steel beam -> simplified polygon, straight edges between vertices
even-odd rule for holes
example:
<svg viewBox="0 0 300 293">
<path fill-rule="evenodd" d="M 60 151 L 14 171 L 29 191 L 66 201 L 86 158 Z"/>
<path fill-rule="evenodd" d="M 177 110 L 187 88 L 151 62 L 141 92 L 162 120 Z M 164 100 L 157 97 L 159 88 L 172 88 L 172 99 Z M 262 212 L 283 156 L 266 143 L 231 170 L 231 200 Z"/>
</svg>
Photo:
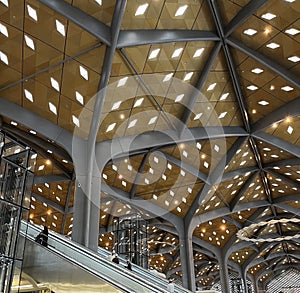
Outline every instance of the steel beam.
<svg viewBox="0 0 300 293">
<path fill-rule="evenodd" d="M 56 174 L 51 174 L 47 175 L 39 175 L 34 177 L 34 181 L 33 184 L 38 184 L 36 185 L 47 183 L 52 183 L 67 182 L 71 180 L 70 177 L 64 175 Z"/>
<path fill-rule="evenodd" d="M 176 42 L 207 41 L 218 41 L 219 37 L 213 32 L 208 31 L 190 30 L 147 30 L 141 29 L 139 30 L 124 30 L 120 32 L 117 48 L 121 48 L 153 44 L 169 43 Z"/>
<path fill-rule="evenodd" d="M 61 230 L 61 234 L 64 235 L 64 233 L 66 222 L 67 216 L 69 213 L 69 206 L 72 194 L 72 190 L 75 179 L 75 174 L 73 171 L 72 179 L 69 183 L 68 188 L 66 199 L 64 210 L 63 218 L 62 219 Z"/>
<path fill-rule="evenodd" d="M 109 46 L 111 45 L 111 37 L 110 28 L 106 25 L 90 15 L 75 7 L 65 1 L 57 0 L 37 0 L 52 10 L 63 16 L 68 20 L 74 23 L 80 27 L 84 30 L 91 34 L 104 43 Z"/>
<path fill-rule="evenodd" d="M 256 12 L 259 8 L 265 4 L 268 0 L 252 0 L 246 4 L 226 26 L 224 29 L 224 33 L 227 38 L 236 28 L 237 28 L 242 24 Z"/>
<path fill-rule="evenodd" d="M 34 192 L 32 192 L 32 196 L 38 200 L 46 204 L 57 211 L 63 214 L 64 212 L 64 208 L 58 204 L 54 202 L 47 198 L 43 197 L 43 196 L 38 194 Z"/>
<path fill-rule="evenodd" d="M 295 75 L 289 70 L 280 65 L 271 59 L 270 59 L 257 51 L 250 48 L 243 44 L 237 40 L 231 37 L 227 38 L 226 43 L 237 49 L 253 59 L 257 61 L 290 83 L 298 88 L 300 88 L 300 78 L 296 75 Z"/>
</svg>

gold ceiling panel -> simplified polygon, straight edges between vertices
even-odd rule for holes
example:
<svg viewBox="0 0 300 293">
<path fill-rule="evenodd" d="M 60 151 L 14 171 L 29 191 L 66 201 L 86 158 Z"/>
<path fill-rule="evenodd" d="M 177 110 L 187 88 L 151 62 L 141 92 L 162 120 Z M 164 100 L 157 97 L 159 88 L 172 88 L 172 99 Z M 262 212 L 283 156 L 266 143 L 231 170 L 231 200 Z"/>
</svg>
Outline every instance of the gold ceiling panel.
<svg viewBox="0 0 300 293">
<path fill-rule="evenodd" d="M 299 177 L 300 171 L 300 165 L 296 165 L 294 166 L 286 164 L 285 166 L 275 166 L 272 168 L 275 172 L 287 177 L 288 179 L 293 181 L 295 182 L 299 182 L 300 180 L 300 175 Z"/>
<path fill-rule="evenodd" d="M 236 263 L 240 265 L 242 265 L 249 257 L 255 253 L 257 252 L 252 249 L 253 248 L 247 247 L 232 253 L 229 257 L 229 259 L 230 259 Z"/>
<path fill-rule="evenodd" d="M 50 175 L 58 174 L 62 174 L 62 171 L 59 169 L 53 166 L 52 162 L 48 159 L 44 159 L 43 157 L 39 156 L 38 157 L 36 163 L 35 171 L 35 175 L 37 176 Z"/>
<path fill-rule="evenodd" d="M 1 1 L 0 6 L 0 19 L 7 24 L 8 24 L 21 30 L 23 29 L 24 21 L 24 2 L 22 1 L 9 1 L 9 5 L 8 6 L 4 5 Z"/>
<path fill-rule="evenodd" d="M 273 198 L 283 197 L 287 195 L 294 194 L 299 194 L 299 188 L 296 187 L 298 186 L 293 186 L 290 184 L 286 182 L 281 178 L 277 177 L 276 175 L 270 174 L 268 175 L 268 179 L 271 189 L 271 193 Z"/>
<path fill-rule="evenodd" d="M 238 222 L 241 223 L 245 223 L 248 218 L 256 211 L 256 210 L 255 206 L 254 208 L 249 209 L 241 211 L 232 214 L 229 216 Z"/>
<path fill-rule="evenodd" d="M 110 27 L 113 15 L 116 2 L 116 0 L 105 1 L 99 0 L 98 1 L 92 0 L 74 0 L 72 4 L 72 5 L 76 7 L 97 19 Z"/>
<path fill-rule="evenodd" d="M 68 214 L 67 216 L 66 214 L 66 218 L 64 230 L 63 232 L 65 236 L 66 235 L 70 236 L 72 232 L 73 220 L 73 214 Z"/>
<path fill-rule="evenodd" d="M 3 90 L 0 90 L 0 94 L 2 98 L 4 98 L 14 103 L 21 105 L 22 103 L 22 84 L 20 83 L 16 85 Z M 22 78 L 22 74 L 8 67 L 6 67 L 3 71 L 0 63 L 0 69 L 1 73 L 0 78 L 0 86 L 2 86 L 2 81 L 5 85 L 5 83 L 9 84 L 14 81 Z M 11 80 L 7 80 L 8 77 Z"/>
<path fill-rule="evenodd" d="M 228 24 L 238 13 L 242 8 L 244 6 L 250 1 L 248 0 L 241 0 L 237 1 L 233 0 L 223 0 L 217 2 L 218 6 L 220 9 L 220 14 L 222 19 L 222 23 L 224 24 Z"/>
<path fill-rule="evenodd" d="M 266 129 L 265 132 L 274 135 L 274 136 L 289 142 L 296 145 L 296 146 L 300 147 L 300 134 L 298 130 L 300 126 L 300 117 L 296 116 L 298 117 L 287 117 L 286 119 L 279 122 Z"/>
</svg>

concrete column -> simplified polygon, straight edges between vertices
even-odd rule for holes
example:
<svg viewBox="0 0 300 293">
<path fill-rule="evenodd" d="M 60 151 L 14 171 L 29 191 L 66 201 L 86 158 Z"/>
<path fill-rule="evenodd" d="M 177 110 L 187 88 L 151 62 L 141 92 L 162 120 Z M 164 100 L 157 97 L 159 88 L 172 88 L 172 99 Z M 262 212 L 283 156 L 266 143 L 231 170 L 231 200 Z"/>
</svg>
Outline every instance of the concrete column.
<svg viewBox="0 0 300 293">
<path fill-rule="evenodd" d="M 77 242 L 95 251 L 97 250 L 98 246 L 99 225 L 100 211 L 100 179 L 97 188 L 95 185 L 90 197 L 87 196 L 81 187 L 78 181 L 76 180 L 75 194 L 74 205 L 73 222 L 72 239 Z"/>
<path fill-rule="evenodd" d="M 222 291 L 222 293 L 230 293 L 230 287 L 228 269 L 227 263 L 227 259 L 222 253 L 218 258 L 220 269 L 220 279 Z"/>
<path fill-rule="evenodd" d="M 195 292 L 196 288 L 195 280 L 194 261 L 193 249 L 192 242 L 192 235 L 186 235 L 190 233 L 185 233 L 185 231 L 179 231 L 180 256 L 182 272 L 182 278 L 183 286 L 194 292 Z"/>
<path fill-rule="evenodd" d="M 241 274 L 242 279 L 244 288 L 244 293 L 248 293 L 247 280 L 247 273 L 246 271 L 242 271 Z"/>
</svg>

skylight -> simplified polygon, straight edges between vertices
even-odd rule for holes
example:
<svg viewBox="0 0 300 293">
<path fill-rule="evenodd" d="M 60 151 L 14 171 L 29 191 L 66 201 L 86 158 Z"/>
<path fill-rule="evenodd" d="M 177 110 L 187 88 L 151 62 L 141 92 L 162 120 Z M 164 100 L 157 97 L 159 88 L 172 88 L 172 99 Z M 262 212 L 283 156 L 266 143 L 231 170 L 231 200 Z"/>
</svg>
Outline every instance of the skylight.
<svg viewBox="0 0 300 293">
<path fill-rule="evenodd" d="M 243 33 L 250 36 L 254 35 L 258 32 L 255 30 L 250 28 L 246 30 L 245 29 Z"/>
<path fill-rule="evenodd" d="M 261 17 L 265 19 L 270 20 L 276 17 L 277 16 L 271 13 L 265 13 L 267 14 L 263 14 Z"/>
<path fill-rule="evenodd" d="M 190 79 L 191 79 L 192 76 L 194 72 L 190 72 L 186 74 L 184 78 L 184 81 L 186 81 Z"/>
<path fill-rule="evenodd" d="M 200 119 L 203 114 L 204 113 L 199 113 L 197 114 L 196 114 L 193 120 L 197 120 Z"/>
<path fill-rule="evenodd" d="M 0 23 L 0 34 L 1 32 L 4 36 L 8 37 L 8 31 L 6 26 Z"/>
<path fill-rule="evenodd" d="M 181 52 L 182 54 L 183 48 L 179 48 L 175 50 L 172 55 L 171 58 L 175 58 L 179 56 L 180 56 Z"/>
<path fill-rule="evenodd" d="M 269 43 L 271 44 L 267 44 L 266 47 L 273 49 L 275 49 L 279 47 L 280 47 L 280 45 L 276 43 Z"/>
<path fill-rule="evenodd" d="M 137 119 L 132 120 L 129 124 L 128 127 L 129 128 L 131 128 L 135 126 L 137 121 Z"/>
<path fill-rule="evenodd" d="M 147 9 L 149 5 L 150 4 L 146 3 L 144 4 L 139 6 L 136 11 L 135 14 L 135 16 L 143 15 Z"/>
<path fill-rule="evenodd" d="M 137 100 L 136 101 L 133 107 L 137 107 L 141 105 L 143 103 L 144 99 L 145 98 L 141 98 Z"/>
<path fill-rule="evenodd" d="M 290 134 L 294 133 L 293 132 L 293 127 L 292 126 L 288 126 L 287 132 Z"/>
<path fill-rule="evenodd" d="M 50 102 L 48 103 L 50 111 L 56 115 L 57 115 L 57 109 L 55 105 L 52 103 Z"/>
<path fill-rule="evenodd" d="M 76 99 L 80 104 L 84 105 L 84 97 L 77 91 L 75 92 L 76 98 Z"/>
<path fill-rule="evenodd" d="M 163 80 L 163 82 L 167 82 L 168 81 L 173 77 L 173 73 L 170 73 L 166 75 L 165 76 Z"/>
<path fill-rule="evenodd" d="M 74 124 L 78 127 L 80 127 L 80 122 L 78 118 L 74 115 L 72 115 L 72 120 Z"/>
<path fill-rule="evenodd" d="M 6 64 L 8 65 L 8 59 L 7 55 L 2 52 L 1 50 L 0 52 L 0 60 Z"/>
<path fill-rule="evenodd" d="M 157 57 L 160 51 L 160 48 L 152 50 L 150 54 L 148 59 L 153 59 Z"/>
<path fill-rule="evenodd" d="M 121 79 L 118 81 L 117 87 L 120 87 L 125 85 L 128 79 L 128 77 L 125 77 Z"/>
<path fill-rule="evenodd" d="M 229 93 L 225 93 L 221 95 L 223 96 L 220 97 L 220 100 L 226 100 L 229 95 Z"/>
<path fill-rule="evenodd" d="M 95 0 L 95 2 L 101 6 L 102 4 L 102 0 Z"/>
<path fill-rule="evenodd" d="M 201 49 L 197 49 L 194 54 L 193 57 L 194 58 L 200 57 L 202 54 L 204 50 L 204 48 L 199 48 Z"/>
<path fill-rule="evenodd" d="M 270 103 L 264 100 L 260 101 L 259 100 L 258 104 L 265 106 L 269 104 Z"/>
<path fill-rule="evenodd" d="M 0 0 L 1 4 L 2 3 L 7 7 L 9 7 L 8 0 Z"/>
<path fill-rule="evenodd" d="M 35 50 L 35 46 L 33 40 L 29 37 L 26 35 L 24 35 L 25 39 L 26 45 L 33 50 Z"/>
<path fill-rule="evenodd" d="M 148 124 L 149 125 L 154 124 L 156 122 L 157 118 L 157 116 L 152 117 L 149 121 Z"/>
<path fill-rule="evenodd" d="M 297 56 L 292 56 L 288 58 L 289 61 L 296 62 L 300 61 L 300 58 Z"/>
<path fill-rule="evenodd" d="M 259 74 L 263 72 L 265 70 L 258 68 L 254 68 L 256 69 L 253 69 L 250 71 L 256 74 Z"/>
<path fill-rule="evenodd" d="M 300 30 L 293 28 L 289 28 L 291 29 L 287 29 L 285 32 L 288 34 L 293 35 L 297 35 L 300 31 Z"/>
<path fill-rule="evenodd" d="M 188 5 L 184 5 L 180 7 L 179 7 L 176 12 L 175 14 L 175 18 L 177 16 L 179 16 L 183 15 L 188 7 Z"/>
<path fill-rule="evenodd" d="M 30 17 L 36 21 L 38 20 L 37 14 L 36 10 L 29 5 L 27 5 L 27 10 Z"/>
<path fill-rule="evenodd" d="M 288 92 L 293 90 L 293 88 L 289 86 L 285 86 L 280 88 L 283 89 L 281 90 Z"/>
<path fill-rule="evenodd" d="M 50 79 L 52 87 L 58 91 L 58 93 L 60 89 L 59 84 L 57 81 L 58 80 L 55 80 L 52 76 Z"/>
<path fill-rule="evenodd" d="M 26 98 L 30 101 L 33 102 L 33 95 L 30 93 L 32 92 L 30 92 L 26 89 L 24 89 L 24 93 Z"/>
<path fill-rule="evenodd" d="M 176 97 L 175 102 L 179 102 L 183 99 L 184 95 L 185 94 L 181 94 Z"/>
<path fill-rule="evenodd" d="M 225 117 L 227 113 L 228 112 L 222 112 L 219 116 L 218 118 L 221 119 Z"/>
<path fill-rule="evenodd" d="M 253 91 L 258 89 L 259 88 L 253 85 L 251 85 L 246 88 Z"/>
<path fill-rule="evenodd" d="M 123 101 L 117 101 L 119 102 L 115 102 L 113 105 L 111 110 L 115 110 L 119 108 L 122 102 Z"/>
<path fill-rule="evenodd" d="M 116 124 L 117 123 L 113 123 L 111 124 L 110 124 L 107 128 L 106 132 L 110 132 L 111 131 L 115 128 Z"/>
<path fill-rule="evenodd" d="M 63 36 L 65 36 L 65 26 L 58 20 L 54 21 L 56 22 L 56 28 L 59 33 Z"/>
<path fill-rule="evenodd" d="M 84 67 L 80 65 L 79 67 L 80 71 L 80 75 L 86 80 L 88 80 L 89 79 L 88 74 L 88 72 Z"/>
<path fill-rule="evenodd" d="M 207 89 L 207 91 L 211 91 L 215 88 L 216 84 L 217 83 L 213 83 L 212 85 L 211 83 Z"/>
</svg>

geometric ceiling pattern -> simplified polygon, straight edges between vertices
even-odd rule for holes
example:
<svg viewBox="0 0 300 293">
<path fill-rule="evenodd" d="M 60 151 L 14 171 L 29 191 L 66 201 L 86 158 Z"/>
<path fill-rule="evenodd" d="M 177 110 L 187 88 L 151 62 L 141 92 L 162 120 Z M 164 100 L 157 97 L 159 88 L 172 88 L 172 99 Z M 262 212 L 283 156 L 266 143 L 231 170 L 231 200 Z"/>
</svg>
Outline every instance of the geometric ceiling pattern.
<svg viewBox="0 0 300 293">
<path fill-rule="evenodd" d="M 178 234 L 170 218 L 179 219 L 192 226 L 195 279 L 199 286 L 209 288 L 219 280 L 219 269 L 216 251 L 226 252 L 229 268 L 234 272 L 247 271 L 249 278 L 255 277 L 261 285 L 269 283 L 281 271 L 289 267 L 299 269 L 300 239 L 287 237 L 299 233 L 299 224 L 291 221 L 281 222 L 272 220 L 299 218 L 300 212 L 300 77 L 300 4 L 298 0 L 252 0 L 237 1 L 189 0 L 179 1 L 147 0 L 143 1 L 69 0 L 64 1 L 28 0 L 22 1 L 0 0 L 0 77 L 1 129 L 33 147 L 38 153 L 31 205 L 30 218 L 33 223 L 47 225 L 54 231 L 70 236 L 72 232 L 76 169 L 71 152 L 53 129 L 60 129 L 71 135 L 74 131 L 83 139 L 93 138 L 95 145 L 100 147 L 118 138 L 121 144 L 131 137 L 144 139 L 152 144 L 135 143 L 128 155 L 121 155 L 107 162 L 103 170 L 99 230 L 99 245 L 113 250 L 111 228 L 115 218 L 137 213 L 149 218 L 150 252 L 155 251 L 149 265 L 174 279 L 182 276 Z M 283 238 L 279 241 L 248 242 L 237 239 L 236 232 L 251 225 L 247 232 L 251 239 Z M 143 199 L 151 204 L 144 207 L 135 205 L 133 199 Z M 172 243 L 174 250 L 165 254 L 164 243 Z M 156 209 L 163 211 L 160 217 L 154 217 Z M 270 222 L 263 226 L 251 226 L 264 221 Z M 90 126 L 99 120 L 99 127 Z"/>
</svg>

